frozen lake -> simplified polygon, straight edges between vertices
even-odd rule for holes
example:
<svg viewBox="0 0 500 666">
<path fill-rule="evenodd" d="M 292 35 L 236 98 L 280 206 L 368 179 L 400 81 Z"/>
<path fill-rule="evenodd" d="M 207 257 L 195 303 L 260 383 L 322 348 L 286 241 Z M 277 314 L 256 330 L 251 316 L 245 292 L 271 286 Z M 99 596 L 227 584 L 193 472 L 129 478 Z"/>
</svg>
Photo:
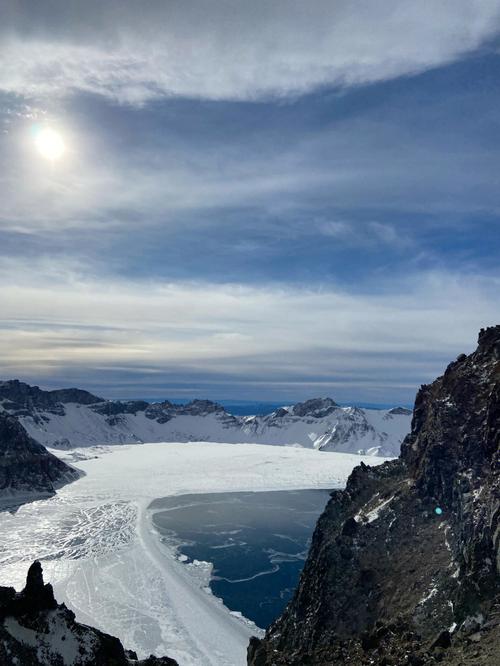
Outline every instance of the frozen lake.
<svg viewBox="0 0 500 666">
<path fill-rule="evenodd" d="M 177 496 L 154 501 L 150 507 L 154 524 L 167 541 L 178 546 L 179 552 L 187 561 L 202 560 L 214 564 L 210 586 L 214 594 L 222 599 L 225 605 L 233 611 L 238 611 L 264 629 L 280 615 L 293 593 L 305 560 L 314 527 L 329 498 L 329 492 L 324 490 L 295 490 L 290 491 L 218 493 Z"/>
<path fill-rule="evenodd" d="M 197 442 L 97 447 L 57 453 L 84 471 L 86 476 L 60 490 L 56 497 L 23 505 L 16 514 L 0 513 L 0 584 L 22 588 L 29 565 L 36 559 L 42 560 L 46 580 L 53 583 L 57 599 L 64 602 L 76 613 L 77 619 L 119 637 L 127 648 L 136 650 L 141 657 L 154 653 L 173 657 L 183 666 L 245 666 L 249 636 L 258 632 L 257 627 L 235 615 L 209 590 L 211 567 L 206 561 L 186 565 L 178 560 L 176 550 L 162 543 L 148 508 L 156 498 L 189 494 L 343 487 L 352 468 L 362 460 L 371 465 L 383 463 L 384 459 L 336 453 L 324 453 L 310 449 L 252 444 L 222 444 Z"/>
</svg>

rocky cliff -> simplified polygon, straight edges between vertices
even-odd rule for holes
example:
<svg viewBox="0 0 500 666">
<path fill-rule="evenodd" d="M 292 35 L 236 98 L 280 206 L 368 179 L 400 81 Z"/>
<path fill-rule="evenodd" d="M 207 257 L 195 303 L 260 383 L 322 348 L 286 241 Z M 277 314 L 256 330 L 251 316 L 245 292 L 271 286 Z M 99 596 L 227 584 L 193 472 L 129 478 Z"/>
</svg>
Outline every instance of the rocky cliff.
<svg viewBox="0 0 500 666">
<path fill-rule="evenodd" d="M 0 411 L 0 508 L 13 505 L 32 499 L 53 495 L 57 487 L 59 487 L 80 477 L 80 473 L 50 453 L 40 444 L 28 435 L 26 431 L 16 418 Z"/>
<path fill-rule="evenodd" d="M 105 402 L 102 398 L 97 397 L 86 391 L 74 388 L 45 391 L 36 386 L 31 386 L 18 380 L 0 381 L 0 404 L 4 410 L 17 417 L 29 416 L 39 421 L 38 412 L 59 415 L 64 415 L 63 403 L 76 403 L 84 405 L 90 405 Z"/>
<path fill-rule="evenodd" d="M 248 662 L 250 666 L 326 666 L 335 664 L 422 665 L 438 663 L 496 665 L 500 651 L 500 453 L 500 325 L 480 331 L 477 351 L 468 356 L 460 355 L 433 384 L 421 387 L 416 399 L 411 433 L 404 441 L 400 458 L 375 468 L 360 465 L 352 473 L 344 491 L 334 492 L 316 527 L 310 551 L 296 594 L 281 618 L 269 628 L 263 641 L 251 640 Z"/>
<path fill-rule="evenodd" d="M 56 604 L 51 584 L 44 584 L 41 565 L 36 561 L 29 569 L 25 589 L 18 594 L 13 588 L 0 587 L 0 665 L 5 666 L 60 666 L 64 665 L 79 666 L 178 666 L 176 661 L 166 657 L 158 658 L 152 656 L 147 659 L 138 661 L 135 653 L 125 650 L 118 639 L 91 627 L 77 623 L 74 614 L 63 604 Z"/>
</svg>

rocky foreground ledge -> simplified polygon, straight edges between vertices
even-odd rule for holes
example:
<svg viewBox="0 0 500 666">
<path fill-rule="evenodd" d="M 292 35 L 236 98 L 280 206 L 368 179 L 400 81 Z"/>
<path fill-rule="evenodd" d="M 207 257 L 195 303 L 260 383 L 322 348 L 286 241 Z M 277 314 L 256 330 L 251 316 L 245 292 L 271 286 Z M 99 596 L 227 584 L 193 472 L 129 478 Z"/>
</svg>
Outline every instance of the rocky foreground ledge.
<svg viewBox="0 0 500 666">
<path fill-rule="evenodd" d="M 178 666 L 177 662 L 167 657 L 159 658 L 152 656 L 144 660 L 137 660 L 137 656 L 131 651 L 125 650 L 119 640 L 94 628 L 76 622 L 74 613 L 63 604 L 58 604 L 54 597 L 52 586 L 44 583 L 41 564 L 35 561 L 28 570 L 25 589 L 18 593 L 11 587 L 0 587 L 0 665 L 6 666 Z"/>
<path fill-rule="evenodd" d="M 298 589 L 282 617 L 269 628 L 263 640 L 252 639 L 248 653 L 249 666 L 336 666 L 340 665 L 423 666 L 439 663 L 455 666 L 477 665 L 492 666 L 500 661 L 500 325 L 481 331 L 476 352 L 458 357 L 434 383 L 422 387 L 417 395 L 411 433 L 404 441 L 400 458 L 372 469 L 362 464 L 353 470 L 344 491 L 336 491 L 319 520 Z"/>
</svg>

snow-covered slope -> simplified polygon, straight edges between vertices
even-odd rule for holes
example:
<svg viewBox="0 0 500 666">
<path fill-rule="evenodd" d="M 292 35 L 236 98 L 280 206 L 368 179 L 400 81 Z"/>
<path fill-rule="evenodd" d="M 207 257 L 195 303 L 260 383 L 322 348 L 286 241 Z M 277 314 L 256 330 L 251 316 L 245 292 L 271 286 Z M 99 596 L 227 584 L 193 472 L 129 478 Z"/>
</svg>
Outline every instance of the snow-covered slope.
<svg viewBox="0 0 500 666">
<path fill-rule="evenodd" d="M 386 410 L 365 409 L 354 407 L 341 407 L 329 398 L 315 399 L 277 410 L 269 415 L 238 417 L 229 414 L 221 406 L 209 401 L 196 400 L 184 405 L 174 405 L 168 401 L 152 404 L 141 401 L 106 401 L 81 390 L 46 391 L 15 381 L 0 383 L 0 408 L 17 416 L 32 437 L 49 447 L 66 448 L 110 443 L 209 441 L 235 443 L 253 443 L 283 445 L 295 445 L 323 450 L 371 455 L 398 456 L 401 442 L 410 429 L 411 411 L 401 408 Z"/>
<path fill-rule="evenodd" d="M 412 411 L 401 408 L 386 410 L 367 409 L 355 407 L 340 407 L 332 400 L 327 398 L 310 400 L 291 407 L 283 408 L 263 417 L 247 417 L 242 429 L 249 442 L 289 445 L 297 444 L 325 451 L 334 451 L 370 455 L 395 456 L 399 455 L 400 444 L 410 429 Z"/>
</svg>

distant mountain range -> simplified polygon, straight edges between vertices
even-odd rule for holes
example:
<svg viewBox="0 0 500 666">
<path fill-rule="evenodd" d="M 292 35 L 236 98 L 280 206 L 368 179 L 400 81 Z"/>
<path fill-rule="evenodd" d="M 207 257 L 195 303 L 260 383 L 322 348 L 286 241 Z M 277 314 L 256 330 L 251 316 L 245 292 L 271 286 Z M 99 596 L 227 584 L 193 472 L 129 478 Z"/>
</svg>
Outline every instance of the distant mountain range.
<svg viewBox="0 0 500 666">
<path fill-rule="evenodd" d="M 46 446 L 54 448 L 82 447 L 100 444 L 116 444 L 169 441 L 204 441 L 302 446 L 321 450 L 393 457 L 399 455 L 401 442 L 410 430 L 412 411 L 402 407 L 382 410 L 340 406 L 330 398 L 319 398 L 280 408 L 267 415 L 247 416 L 235 416 L 217 403 L 206 400 L 194 400 L 181 406 L 167 401 L 152 404 L 142 400 L 128 401 L 106 400 L 81 389 L 66 389 L 47 391 L 16 380 L 0 382 L 0 411 L 16 417 L 32 437 Z"/>
</svg>

